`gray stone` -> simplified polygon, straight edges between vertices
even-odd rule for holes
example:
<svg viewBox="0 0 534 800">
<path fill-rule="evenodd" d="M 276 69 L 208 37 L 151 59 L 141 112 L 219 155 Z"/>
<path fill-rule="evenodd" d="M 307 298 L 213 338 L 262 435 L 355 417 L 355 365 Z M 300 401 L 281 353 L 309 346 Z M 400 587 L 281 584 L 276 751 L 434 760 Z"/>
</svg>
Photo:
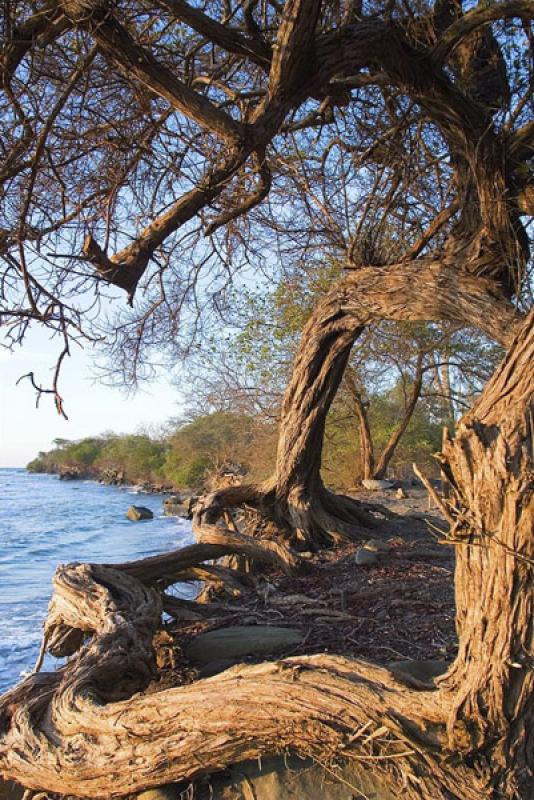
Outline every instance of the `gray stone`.
<svg viewBox="0 0 534 800">
<path fill-rule="evenodd" d="M 304 639 L 304 635 L 299 629 L 260 625 L 251 626 L 233 626 L 203 633 L 194 638 L 186 649 L 186 656 L 192 661 L 198 664 L 205 665 L 215 661 L 235 659 L 251 655 L 267 655 L 276 651 L 289 650 L 300 644 Z"/>
<path fill-rule="evenodd" d="M 24 793 L 24 789 L 20 786 L 10 781 L 5 781 L 0 778 L 0 800 L 21 800 Z"/>
<path fill-rule="evenodd" d="M 172 784 L 167 784 L 167 785 L 141 792 L 137 796 L 138 800 L 178 800 L 180 795 L 179 784 L 170 785 Z"/>
<path fill-rule="evenodd" d="M 164 503 L 164 514 L 168 516 L 174 516 L 186 519 L 190 518 L 190 511 L 188 506 L 184 504 L 180 503 Z"/>
<path fill-rule="evenodd" d="M 234 666 L 239 662 L 234 659 L 218 659 L 203 665 L 199 670 L 199 677 L 204 678 L 211 677 L 224 671 Z"/>
<path fill-rule="evenodd" d="M 168 498 L 163 502 L 164 515 L 175 516 L 186 519 L 192 519 L 193 510 L 198 498 L 194 496 L 180 498 L 182 497 L 175 495 Z"/>
<path fill-rule="evenodd" d="M 356 552 L 354 558 L 356 565 L 361 566 L 371 566 L 376 564 L 378 560 L 377 553 L 367 549 L 364 547 L 360 547 Z"/>
<path fill-rule="evenodd" d="M 365 797 L 369 800 L 395 800 L 403 795 L 393 792 L 385 786 L 373 765 L 350 763 L 334 766 L 329 773 L 310 759 L 302 759 L 295 756 L 267 758 L 246 762 L 233 766 L 229 777 L 214 776 L 210 780 L 210 786 L 199 792 L 198 800 L 207 800 L 212 797 L 221 800 L 291 800 L 352 800 Z"/>
<path fill-rule="evenodd" d="M 378 491 L 387 490 L 393 488 L 395 484 L 391 481 L 385 480 L 365 479 L 361 481 L 363 486 L 370 491 Z"/>
<path fill-rule="evenodd" d="M 371 539 L 364 543 L 364 549 L 375 553 L 380 552 L 387 552 L 390 548 L 388 543 L 380 539 Z"/>
<path fill-rule="evenodd" d="M 132 521 L 151 520 L 154 516 L 153 512 L 149 509 L 145 507 L 141 506 L 131 505 L 126 514 L 127 518 Z"/>
<path fill-rule="evenodd" d="M 387 663 L 387 666 L 397 679 L 409 685 L 424 685 L 430 688 L 435 687 L 435 678 L 446 672 L 450 665 L 450 662 L 443 660 L 424 660 L 416 661 L 407 660 Z"/>
<path fill-rule="evenodd" d="M 164 505 L 170 504 L 171 505 L 181 504 L 183 502 L 182 497 L 181 495 L 177 494 L 172 494 L 168 496 L 167 496 L 164 501 Z"/>
</svg>

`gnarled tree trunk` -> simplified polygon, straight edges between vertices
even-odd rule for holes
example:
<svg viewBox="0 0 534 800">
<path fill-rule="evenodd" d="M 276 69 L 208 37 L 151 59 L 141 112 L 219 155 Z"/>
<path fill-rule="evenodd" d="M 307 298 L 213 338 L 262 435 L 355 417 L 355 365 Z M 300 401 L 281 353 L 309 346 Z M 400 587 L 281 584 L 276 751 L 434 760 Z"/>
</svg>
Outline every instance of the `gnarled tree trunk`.
<svg viewBox="0 0 534 800">
<path fill-rule="evenodd" d="M 532 311 L 518 343 L 487 386 L 482 397 L 460 422 L 454 439 L 446 442 L 442 456 L 444 469 L 454 489 L 449 503 L 456 518 L 450 537 L 457 541 L 456 596 L 460 648 L 458 658 L 443 684 L 454 698 L 448 726 L 452 744 L 475 758 L 491 758 L 495 785 L 503 797 L 530 797 L 533 791 L 534 750 L 530 731 L 534 723 L 534 674 L 533 667 L 534 639 L 534 388 L 534 315 Z"/>
<path fill-rule="evenodd" d="M 376 526 L 376 521 L 356 501 L 332 495 L 323 485 L 320 474 L 322 447 L 326 417 L 342 377 L 352 347 L 366 325 L 381 319 L 424 321 L 441 320 L 459 321 L 480 328 L 503 344 L 510 343 L 518 318 L 514 308 L 501 298 L 496 299 L 497 291 L 493 282 L 460 273 L 437 260 L 431 259 L 385 267 L 362 269 L 351 274 L 328 294 L 315 310 L 305 328 L 283 405 L 275 476 L 269 485 L 276 504 L 276 514 L 309 543 L 320 543 L 325 538 L 362 537 L 362 529 Z"/>
<path fill-rule="evenodd" d="M 121 565 L 71 565 L 59 568 L 46 629 L 49 650 L 57 655 L 73 654 L 70 664 L 57 673 L 31 676 L 2 698 L 0 705 L 0 773 L 32 788 L 102 798 L 193 777 L 247 758 L 289 749 L 324 761 L 339 755 L 369 761 L 378 775 L 403 797 L 427 800 L 474 800 L 498 797 L 527 800 L 534 790 L 534 747 L 531 737 L 533 694 L 532 651 L 534 591 L 531 578 L 534 543 L 533 455 L 534 343 L 533 311 L 505 361 L 470 415 L 459 424 L 457 437 L 446 445 L 442 462 L 454 487 L 455 500 L 446 510 L 453 523 L 451 537 L 458 549 L 457 597 L 460 646 L 458 658 L 436 692 L 408 689 L 385 670 L 359 661 L 324 655 L 286 659 L 272 664 L 236 667 L 214 678 L 154 693 L 142 694 L 153 669 L 152 640 L 162 610 L 161 592 L 187 567 L 225 551 L 219 542 L 197 545 L 174 555 Z M 232 546 L 256 557 L 287 564 L 285 556 L 275 548 L 264 551 L 237 537 Z"/>
</svg>

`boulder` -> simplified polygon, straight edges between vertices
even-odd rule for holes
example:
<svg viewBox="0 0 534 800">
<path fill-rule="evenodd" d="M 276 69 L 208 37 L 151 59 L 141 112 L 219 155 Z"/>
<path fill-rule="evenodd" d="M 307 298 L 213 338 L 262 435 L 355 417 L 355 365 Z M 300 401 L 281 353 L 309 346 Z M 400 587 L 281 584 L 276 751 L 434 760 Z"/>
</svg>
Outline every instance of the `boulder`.
<svg viewBox="0 0 534 800">
<path fill-rule="evenodd" d="M 427 688 L 435 688 L 435 678 L 446 672 L 450 665 L 449 661 L 431 659 L 433 660 L 422 660 L 418 661 L 404 660 L 387 663 L 388 668 L 398 680 L 409 685 L 418 687 L 423 685 Z"/>
<path fill-rule="evenodd" d="M 264 656 L 278 651 L 289 650 L 300 644 L 304 639 L 304 635 L 299 629 L 260 625 L 232 626 L 202 633 L 195 637 L 186 648 L 186 656 L 192 661 L 200 665 L 205 665 L 218 661 L 236 659 L 247 656 Z"/>
<path fill-rule="evenodd" d="M 178 505 L 182 503 L 183 499 L 181 495 L 179 494 L 173 493 L 166 497 L 164 501 L 164 505 L 170 504 L 171 505 Z"/>
<path fill-rule="evenodd" d="M 369 550 L 364 547 L 360 547 L 356 552 L 354 558 L 356 565 L 361 566 L 371 566 L 375 565 L 378 561 L 378 556 L 376 551 Z"/>
<path fill-rule="evenodd" d="M 368 479 L 362 480 L 362 484 L 367 490 L 372 491 L 377 491 L 388 490 L 394 488 L 395 482 L 386 480 Z"/>
<path fill-rule="evenodd" d="M 141 506 L 131 505 L 126 513 L 126 517 L 132 521 L 151 520 L 154 516 L 153 512 L 149 509 L 145 507 Z"/>
<path fill-rule="evenodd" d="M 171 785 L 170 783 L 166 785 L 144 791 L 137 795 L 137 800 L 177 800 L 182 794 L 180 791 L 178 784 Z"/>
<path fill-rule="evenodd" d="M 220 659 L 218 660 L 210 661 L 199 668 L 199 677 L 204 678 L 211 677 L 225 671 L 240 662 L 235 659 Z"/>
<path fill-rule="evenodd" d="M 80 470 L 76 467 L 69 468 L 65 467 L 60 469 L 59 476 L 59 480 L 76 480 L 81 478 Z"/>
<path fill-rule="evenodd" d="M 245 762 L 232 766 L 227 776 L 218 775 L 210 776 L 208 785 L 198 793 L 198 800 L 207 800 L 212 797 L 221 800 L 292 800 L 353 800 L 357 798 L 367 798 L 371 800 L 394 800 L 402 795 L 390 790 L 384 783 L 373 764 L 364 764 L 355 762 L 337 763 L 326 772 L 321 766 L 308 759 L 285 755 Z"/>
<path fill-rule="evenodd" d="M 4 781 L 0 776 L 0 800 L 21 800 L 24 794 L 24 790 L 21 786 L 10 781 Z"/>
<path fill-rule="evenodd" d="M 164 514 L 167 515 L 180 517 L 186 519 L 192 519 L 193 511 L 195 505 L 198 499 L 196 496 L 184 497 L 182 498 L 178 495 L 172 495 L 164 500 L 163 506 Z"/>
</svg>

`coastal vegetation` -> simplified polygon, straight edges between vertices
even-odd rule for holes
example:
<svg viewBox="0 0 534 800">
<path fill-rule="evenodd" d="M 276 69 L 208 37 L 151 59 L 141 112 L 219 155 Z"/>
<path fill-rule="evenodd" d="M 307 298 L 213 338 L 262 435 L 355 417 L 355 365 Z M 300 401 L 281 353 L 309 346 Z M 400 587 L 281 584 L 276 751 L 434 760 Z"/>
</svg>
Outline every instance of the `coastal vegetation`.
<svg viewBox="0 0 534 800">
<path fill-rule="evenodd" d="M 60 379 L 65 361 L 83 342 L 104 352 L 108 380 L 131 385 L 151 378 L 166 359 L 201 413 L 162 443 L 135 436 L 129 448 L 122 439 L 73 443 L 89 468 L 109 446 L 110 459 L 140 459 L 149 472 L 168 469 L 175 482 L 199 480 L 215 458 L 253 451 L 248 477 L 212 488 L 194 505 L 193 546 L 121 564 L 72 563 L 57 567 L 42 649 L 69 662 L 56 672 L 35 672 L 0 699 L 0 774 L 34 790 L 81 797 L 122 796 L 178 780 L 188 792 L 189 782 L 245 760 L 296 752 L 333 771 L 338 759 L 356 762 L 383 794 L 413 800 L 526 800 L 534 794 L 534 625 L 534 425 L 534 319 L 530 249 L 534 208 L 533 1 L 381 0 L 152 0 L 10 0 L 5 5 L 0 75 L 2 126 L 2 322 L 8 347 L 22 345 L 33 326 L 45 330 L 61 344 L 50 384 L 31 371 L 25 378 L 41 400 L 48 397 L 67 415 Z M 416 458 L 437 446 L 443 492 L 437 491 L 423 462 L 415 468 L 440 516 L 428 522 L 439 546 L 453 552 L 457 641 L 452 660 L 436 683 L 403 681 L 390 669 L 360 657 L 357 614 L 350 614 L 355 651 L 317 649 L 217 670 L 206 680 L 180 659 L 200 626 L 223 629 L 239 611 L 223 599 L 241 596 L 253 621 L 272 596 L 297 619 L 346 620 L 347 612 L 301 594 L 299 579 L 311 571 L 309 594 L 334 548 L 344 548 L 352 569 L 376 569 L 375 550 L 410 535 L 388 507 L 337 488 L 357 476 L 389 474 L 413 437 Z M 206 585 L 194 602 L 172 596 L 173 584 L 200 580 Z M 166 638 L 174 666 L 163 676 L 158 642 Z M 347 442 L 356 442 L 349 469 L 340 467 Z M 403 580 L 389 586 L 403 609 Z M 480 367 L 463 353 L 485 353 Z M 174 616 L 175 628 L 164 627 L 162 612 Z"/>
<path fill-rule="evenodd" d="M 164 436 L 152 437 L 148 434 L 117 434 L 109 433 L 72 442 L 63 440 L 49 451 L 42 452 L 26 466 L 30 472 L 75 476 L 124 484 L 144 484 L 175 489 L 200 489 L 209 476 L 225 466 L 239 467 L 250 479 L 261 480 L 268 477 L 275 459 L 277 428 L 276 421 L 241 413 L 214 411 L 169 430 Z M 361 469 L 361 444 L 357 419 L 344 402 L 333 410 L 328 426 L 324 452 L 323 467 L 326 483 L 346 490 L 356 485 L 365 477 Z M 396 448 L 390 464 L 389 477 L 405 478 L 411 476 L 411 465 L 414 460 L 436 471 L 432 457 L 441 444 L 441 419 L 431 404 L 421 402 L 412 416 L 407 429 Z M 369 420 L 374 444 L 379 448 L 383 447 L 397 429 L 404 401 L 402 385 L 396 384 L 388 391 L 371 398 Z"/>
</svg>

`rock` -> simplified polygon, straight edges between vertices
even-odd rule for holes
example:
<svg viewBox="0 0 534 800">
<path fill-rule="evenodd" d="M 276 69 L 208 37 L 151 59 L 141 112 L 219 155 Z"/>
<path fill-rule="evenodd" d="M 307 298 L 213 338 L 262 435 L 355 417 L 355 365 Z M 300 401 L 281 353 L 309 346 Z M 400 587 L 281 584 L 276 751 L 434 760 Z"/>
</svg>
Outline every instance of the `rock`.
<svg viewBox="0 0 534 800">
<path fill-rule="evenodd" d="M 356 565 L 361 566 L 370 566 L 375 565 L 378 561 L 378 557 L 377 553 L 367 549 L 364 547 L 360 547 L 356 552 L 354 558 Z"/>
<path fill-rule="evenodd" d="M 110 467 L 105 469 L 100 472 L 100 482 L 109 485 L 123 485 L 125 481 L 125 476 L 123 471 L 114 467 Z"/>
<path fill-rule="evenodd" d="M 164 505 L 170 504 L 171 505 L 177 505 L 182 503 L 183 499 L 181 495 L 174 493 L 165 498 L 164 503 Z"/>
<path fill-rule="evenodd" d="M 60 469 L 59 476 L 59 480 L 77 480 L 81 478 L 80 470 L 76 467 L 69 468 L 65 467 Z"/>
<path fill-rule="evenodd" d="M 21 786 L 14 783 L 10 781 L 5 781 L 0 778 L 0 800 L 21 800 L 24 794 L 24 790 Z"/>
<path fill-rule="evenodd" d="M 170 785 L 172 784 L 167 784 L 167 785 L 152 789 L 147 790 L 142 792 L 137 795 L 138 800 L 177 800 L 180 796 L 179 784 Z"/>
<path fill-rule="evenodd" d="M 378 491 L 391 489 L 394 487 L 395 483 L 391 481 L 385 480 L 365 479 L 361 481 L 363 486 L 370 491 Z"/>
<path fill-rule="evenodd" d="M 154 516 L 153 512 L 149 509 L 145 507 L 141 506 L 131 505 L 126 514 L 127 518 L 132 521 L 151 520 Z"/>
<path fill-rule="evenodd" d="M 384 541 L 380 539 L 369 539 L 364 545 L 364 549 L 374 553 L 381 552 L 388 552 L 390 548 L 388 542 Z"/>
<path fill-rule="evenodd" d="M 388 669 L 394 674 L 396 678 L 409 685 L 420 686 L 422 683 L 425 687 L 432 688 L 436 687 L 434 679 L 445 672 L 451 664 L 447 661 L 441 660 L 426 660 L 416 661 L 407 660 L 403 661 L 389 662 L 387 665 Z"/>
<path fill-rule="evenodd" d="M 407 499 L 408 495 L 406 491 L 405 491 L 403 487 L 399 487 L 396 492 L 395 496 L 397 500 Z"/>
<path fill-rule="evenodd" d="M 374 800 L 394 800 L 400 796 L 387 788 L 373 763 L 368 765 L 352 762 L 336 764 L 332 772 L 326 772 L 320 765 L 314 764 L 312 760 L 286 755 L 245 762 L 232 766 L 228 777 L 219 775 L 211 776 L 205 792 L 200 792 L 197 800 L 207 800 L 212 797 L 221 800 L 292 800 L 352 800 L 365 797 Z"/>
<path fill-rule="evenodd" d="M 199 677 L 204 678 L 211 677 L 224 671 L 235 665 L 239 662 L 234 659 L 218 659 L 210 662 L 199 668 Z"/>
<path fill-rule="evenodd" d="M 304 639 L 304 635 L 299 629 L 260 625 L 251 626 L 234 626 L 206 632 L 195 637 L 186 649 L 185 654 L 192 661 L 198 664 L 205 665 L 211 662 L 239 658 L 250 655 L 266 655 L 277 651 L 290 649 L 300 644 Z"/>
<path fill-rule="evenodd" d="M 198 499 L 196 496 L 191 496 L 182 498 L 178 495 L 174 495 L 165 499 L 163 505 L 164 515 L 177 516 L 186 519 L 192 519 L 193 511 L 195 505 Z"/>
<path fill-rule="evenodd" d="M 185 519 L 190 519 L 191 515 L 188 507 L 184 504 L 178 503 L 179 504 L 164 503 L 163 511 L 165 515 L 170 516 L 174 516 L 179 517 Z"/>
</svg>

